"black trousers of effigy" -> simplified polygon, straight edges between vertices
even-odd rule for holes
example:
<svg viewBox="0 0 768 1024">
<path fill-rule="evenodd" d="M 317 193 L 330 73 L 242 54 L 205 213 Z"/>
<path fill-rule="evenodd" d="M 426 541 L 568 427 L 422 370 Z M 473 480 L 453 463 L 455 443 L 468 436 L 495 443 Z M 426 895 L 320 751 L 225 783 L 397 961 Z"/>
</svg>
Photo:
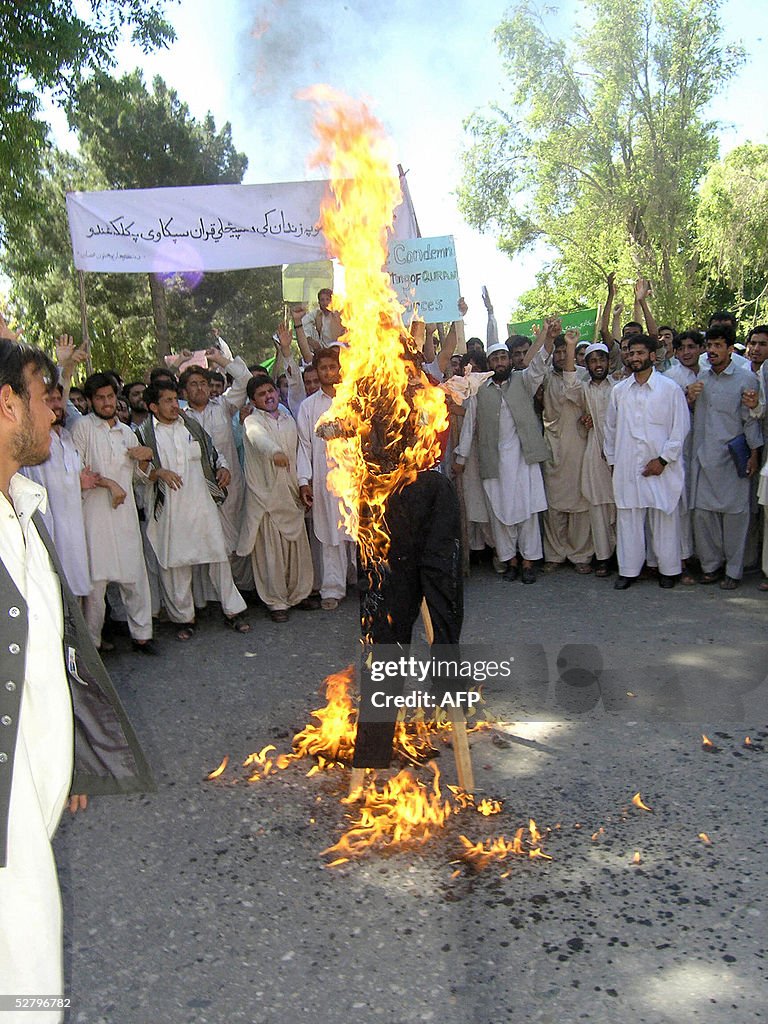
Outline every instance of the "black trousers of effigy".
<svg viewBox="0 0 768 1024">
<path fill-rule="evenodd" d="M 460 544 L 460 514 L 457 494 L 451 481 L 441 473 L 429 471 L 419 474 L 414 482 L 390 497 L 386 511 L 386 522 L 391 541 L 388 564 L 379 579 L 361 571 L 361 618 L 364 634 L 371 642 L 374 658 L 376 645 L 402 645 L 407 656 L 414 626 L 424 598 L 430 613 L 436 647 L 458 645 L 463 621 L 463 589 Z M 388 721 L 366 721 L 362 716 L 358 726 L 353 763 L 355 767 L 382 768 L 390 765 L 396 713 L 393 709 Z M 374 685 L 364 669 L 360 680 L 362 709 L 368 706 L 371 692 L 382 688 L 380 683 Z"/>
</svg>

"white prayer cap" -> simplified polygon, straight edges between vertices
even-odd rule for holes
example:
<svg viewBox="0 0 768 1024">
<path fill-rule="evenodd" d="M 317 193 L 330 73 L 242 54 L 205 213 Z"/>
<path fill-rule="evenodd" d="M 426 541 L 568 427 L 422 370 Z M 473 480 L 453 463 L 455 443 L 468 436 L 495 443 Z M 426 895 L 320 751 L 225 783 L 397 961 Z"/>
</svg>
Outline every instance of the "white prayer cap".
<svg viewBox="0 0 768 1024">
<path fill-rule="evenodd" d="M 595 343 L 589 344 L 584 353 L 585 359 L 590 354 L 596 351 L 604 352 L 607 356 L 609 353 L 607 346 L 603 343 L 599 342 Z"/>
<path fill-rule="evenodd" d="M 581 340 L 577 343 L 576 348 L 576 350 L 583 346 L 588 346 L 591 344 L 587 341 L 585 340 Z"/>
<path fill-rule="evenodd" d="M 489 347 L 486 352 L 486 357 L 490 357 L 494 353 L 502 351 L 509 353 L 509 351 L 505 342 L 497 342 Z"/>
</svg>

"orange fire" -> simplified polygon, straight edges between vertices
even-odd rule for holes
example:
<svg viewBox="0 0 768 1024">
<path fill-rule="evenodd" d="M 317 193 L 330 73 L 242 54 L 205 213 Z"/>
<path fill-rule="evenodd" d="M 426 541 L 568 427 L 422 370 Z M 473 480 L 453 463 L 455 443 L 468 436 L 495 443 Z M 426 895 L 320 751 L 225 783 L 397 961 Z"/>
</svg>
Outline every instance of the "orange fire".
<svg viewBox="0 0 768 1024">
<path fill-rule="evenodd" d="M 632 798 L 632 804 L 639 809 L 644 810 L 648 812 L 653 813 L 652 809 L 643 802 L 641 795 L 638 791 Z"/>
<path fill-rule="evenodd" d="M 521 827 L 516 832 L 514 839 L 510 841 L 502 836 L 473 843 L 465 834 L 459 837 L 464 849 L 460 859 L 479 871 L 496 861 L 502 861 L 511 856 L 526 856 L 530 859 L 552 860 L 551 856 L 543 852 L 539 844 L 542 837 L 538 830 L 534 821 L 530 818 L 528 831 L 529 837 L 526 844 L 523 838 L 525 829 Z"/>
<path fill-rule="evenodd" d="M 753 746 L 752 739 L 748 736 L 746 736 L 743 742 L 743 746 L 748 748 L 752 746 Z"/>
<path fill-rule="evenodd" d="M 632 863 L 638 865 L 642 863 L 642 859 L 641 855 L 639 851 L 635 851 L 632 859 Z"/>
<path fill-rule="evenodd" d="M 334 845 L 323 851 L 324 855 L 338 854 L 347 859 L 360 856 L 372 847 L 386 848 L 396 844 L 422 844 L 430 838 L 436 830 L 441 829 L 452 812 L 451 804 L 442 797 L 439 783 L 440 771 L 432 762 L 429 767 L 434 774 L 430 786 L 420 780 L 408 769 L 404 769 L 383 784 L 380 789 L 373 785 L 365 791 L 356 817 L 346 832 Z M 336 866 L 338 859 L 327 866 Z"/>
<path fill-rule="evenodd" d="M 714 744 L 709 738 L 706 734 L 702 734 L 702 746 L 704 749 L 711 750 L 714 748 Z"/>
<path fill-rule="evenodd" d="M 275 746 L 270 744 L 257 753 L 251 753 L 243 763 L 243 767 L 247 768 L 251 768 L 251 773 L 248 778 L 248 781 L 256 781 L 269 775 L 271 771 L 276 759 L 268 757 L 268 754 L 276 750 Z"/>
<path fill-rule="evenodd" d="M 703 832 L 698 834 L 698 838 L 707 845 L 711 845 L 711 838 L 705 833 Z"/>
<path fill-rule="evenodd" d="M 206 776 L 206 780 L 212 780 L 221 776 L 227 767 L 229 760 L 229 755 L 225 755 L 218 767 Z"/>
<path fill-rule="evenodd" d="M 341 317 L 346 329 L 340 354 L 341 377 L 332 406 L 317 426 L 328 442 L 328 458 L 334 465 L 328 476 L 330 489 L 341 499 L 346 530 L 357 540 L 364 566 L 371 568 L 386 559 L 390 541 L 384 521 L 384 509 L 388 496 L 415 479 L 417 472 L 431 468 L 439 457 L 438 435 L 448 424 L 444 392 L 430 385 L 417 366 L 415 342 L 401 323 L 402 308 L 383 268 L 387 258 L 387 241 L 395 209 L 402 198 L 394 161 L 382 127 L 362 102 L 356 102 L 326 86 L 316 86 L 301 95 L 319 104 L 314 127 L 320 143 L 312 164 L 328 168 L 332 194 L 321 206 L 321 225 L 330 252 L 344 267 L 345 294 L 341 301 Z"/>
</svg>

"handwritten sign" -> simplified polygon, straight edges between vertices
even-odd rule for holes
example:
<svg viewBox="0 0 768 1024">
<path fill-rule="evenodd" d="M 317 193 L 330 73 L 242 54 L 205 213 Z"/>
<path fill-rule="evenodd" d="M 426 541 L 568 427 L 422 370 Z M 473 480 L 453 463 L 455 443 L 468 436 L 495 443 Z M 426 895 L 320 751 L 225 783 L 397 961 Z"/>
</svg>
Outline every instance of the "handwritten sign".
<svg viewBox="0 0 768 1024">
<path fill-rule="evenodd" d="M 66 199 L 75 266 L 80 271 L 172 274 L 178 272 L 221 271 L 327 260 L 327 246 L 319 226 L 321 201 L 329 195 L 328 182 L 319 180 L 255 185 L 220 185 L 69 193 Z M 393 237 L 405 237 L 410 223 L 407 215 L 396 216 Z M 402 203 L 395 214 L 406 212 Z"/>
<path fill-rule="evenodd" d="M 460 295 L 454 240 L 452 236 L 403 240 L 393 239 L 389 245 L 389 254 L 385 269 L 389 273 L 392 286 L 405 309 L 403 320 L 408 325 L 415 314 L 428 322 L 450 322 L 459 319 L 458 302 Z"/>
</svg>

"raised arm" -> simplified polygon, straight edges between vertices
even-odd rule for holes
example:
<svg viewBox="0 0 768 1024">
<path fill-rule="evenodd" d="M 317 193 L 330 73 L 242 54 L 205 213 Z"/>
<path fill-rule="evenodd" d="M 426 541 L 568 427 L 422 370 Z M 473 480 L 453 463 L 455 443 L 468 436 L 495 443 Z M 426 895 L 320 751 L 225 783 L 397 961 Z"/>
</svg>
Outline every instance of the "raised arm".
<svg viewBox="0 0 768 1024">
<path fill-rule="evenodd" d="M 303 324 L 303 319 L 306 314 L 306 308 L 301 305 L 292 306 L 291 316 L 294 328 L 296 334 L 296 338 L 303 361 L 307 363 L 311 362 L 313 357 L 313 351 L 305 332 Z"/>
<path fill-rule="evenodd" d="M 498 327 L 491 298 L 487 288 L 484 284 L 481 291 L 483 302 L 487 311 L 486 350 L 494 344 L 498 344 Z"/>
<path fill-rule="evenodd" d="M 651 337 L 658 338 L 658 328 L 648 303 L 648 299 L 651 293 L 651 285 L 649 280 L 640 277 L 636 282 L 635 287 L 635 319 L 640 320 L 640 311 L 642 311 L 646 326 L 646 333 Z"/>
<path fill-rule="evenodd" d="M 601 317 L 600 332 L 601 337 L 604 343 L 610 348 L 613 342 L 613 338 L 610 327 L 611 312 L 615 295 L 615 272 L 608 273 L 607 282 L 608 288 L 606 301 L 603 308 Z"/>
</svg>

